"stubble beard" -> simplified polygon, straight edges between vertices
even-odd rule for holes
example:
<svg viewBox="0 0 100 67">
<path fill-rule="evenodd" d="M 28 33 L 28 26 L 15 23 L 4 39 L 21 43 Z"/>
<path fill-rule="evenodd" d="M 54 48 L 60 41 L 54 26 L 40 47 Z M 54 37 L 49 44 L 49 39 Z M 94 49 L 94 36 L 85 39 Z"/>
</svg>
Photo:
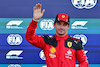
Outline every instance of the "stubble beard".
<svg viewBox="0 0 100 67">
<path fill-rule="evenodd" d="M 60 29 L 58 30 L 62 30 L 65 32 L 62 33 L 63 32 L 58 33 L 60 32 L 57 32 L 59 36 L 61 36 L 65 35 L 66 32 L 64 31 L 66 30 Z"/>
</svg>

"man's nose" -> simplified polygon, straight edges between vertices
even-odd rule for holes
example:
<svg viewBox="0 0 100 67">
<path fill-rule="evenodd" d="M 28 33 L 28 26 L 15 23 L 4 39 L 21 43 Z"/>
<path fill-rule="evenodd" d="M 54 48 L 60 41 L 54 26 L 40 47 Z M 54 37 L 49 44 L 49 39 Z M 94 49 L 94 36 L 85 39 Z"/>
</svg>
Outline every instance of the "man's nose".
<svg viewBox="0 0 100 67">
<path fill-rule="evenodd" d="M 61 25 L 60 28 L 63 28 L 63 25 Z"/>
</svg>

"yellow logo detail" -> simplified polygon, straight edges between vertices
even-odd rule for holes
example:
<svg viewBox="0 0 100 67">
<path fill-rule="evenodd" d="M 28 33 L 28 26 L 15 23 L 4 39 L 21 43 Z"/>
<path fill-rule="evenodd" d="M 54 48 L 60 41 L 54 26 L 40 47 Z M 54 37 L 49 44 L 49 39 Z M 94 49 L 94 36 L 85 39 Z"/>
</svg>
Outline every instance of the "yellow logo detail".
<svg viewBox="0 0 100 67">
<path fill-rule="evenodd" d="M 67 46 L 70 48 L 72 46 L 72 42 L 67 42 Z"/>
<path fill-rule="evenodd" d="M 55 53 L 56 51 L 54 47 L 53 47 L 50 49 L 51 53 Z"/>
<path fill-rule="evenodd" d="M 50 56 L 50 58 L 55 58 L 52 56 Z"/>
<path fill-rule="evenodd" d="M 62 18 L 65 18 L 65 15 L 62 15 Z"/>
</svg>

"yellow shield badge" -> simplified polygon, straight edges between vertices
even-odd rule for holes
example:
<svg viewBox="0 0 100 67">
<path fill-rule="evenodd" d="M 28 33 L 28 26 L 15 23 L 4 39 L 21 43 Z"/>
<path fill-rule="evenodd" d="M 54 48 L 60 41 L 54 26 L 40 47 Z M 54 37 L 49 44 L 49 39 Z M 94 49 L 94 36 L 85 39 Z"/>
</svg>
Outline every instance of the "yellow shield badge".
<svg viewBox="0 0 100 67">
<path fill-rule="evenodd" d="M 65 18 L 65 15 L 62 15 L 62 18 Z"/>
<path fill-rule="evenodd" d="M 72 42 L 67 42 L 67 46 L 70 48 L 72 46 Z"/>
</svg>

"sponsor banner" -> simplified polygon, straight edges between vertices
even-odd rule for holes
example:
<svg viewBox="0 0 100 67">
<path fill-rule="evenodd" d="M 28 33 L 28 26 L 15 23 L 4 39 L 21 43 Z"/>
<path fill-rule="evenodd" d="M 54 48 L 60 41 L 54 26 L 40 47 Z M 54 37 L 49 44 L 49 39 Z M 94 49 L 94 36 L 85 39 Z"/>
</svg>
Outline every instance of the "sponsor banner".
<svg viewBox="0 0 100 67">
<path fill-rule="evenodd" d="M 46 67 L 46 64 L 0 64 L 0 67 Z"/>
<path fill-rule="evenodd" d="M 70 21 L 70 29 L 68 30 L 69 34 L 82 34 L 80 33 L 85 34 L 100 34 L 100 22 L 99 24 L 100 19 L 84 19 L 80 18 L 82 19 L 76 18 L 71 18 Z M 24 34 L 26 33 L 27 27 L 32 20 L 32 18 L 0 18 L 0 33 L 3 34 L 15 33 Z M 39 20 L 38 26 L 36 30 L 36 34 L 55 34 L 55 30 L 53 26 L 54 20 L 56 19 L 52 18 L 43 18 Z"/>
<path fill-rule="evenodd" d="M 25 34 L 0 34 L 0 40 L 1 42 L 0 42 L 0 46 L 2 46 L 2 47 L 0 47 L 2 50 L 3 48 L 5 49 L 6 48 L 6 49 L 9 49 L 9 47 L 11 48 L 11 47 L 13 48 L 17 46 L 19 48 L 21 49 L 22 46 L 24 49 L 27 49 L 27 48 L 25 48 L 26 45 L 29 49 L 33 49 L 31 44 L 27 42 L 27 40 L 25 39 Z M 100 40 L 100 34 L 68 34 L 73 37 L 78 39 L 81 39 L 83 43 L 82 43 L 85 46 L 86 45 L 86 46 L 99 46 L 100 45 L 99 40 Z M 10 37 L 11 35 L 18 35 L 17 37 L 16 36 Z M 41 34 L 36 34 L 40 36 L 42 36 L 43 34 L 41 35 Z M 55 34 L 49 34 L 51 36 Z M 10 46 L 8 47 L 8 46 Z M 19 36 L 19 37 L 18 37 Z M 4 46 L 4 47 L 3 46 Z M 24 46 L 24 47 L 23 46 Z M 29 47 L 28 46 L 29 46 Z M 35 49 L 36 49 L 36 48 Z"/>
<path fill-rule="evenodd" d="M 7 67 L 22 67 L 18 64 L 11 64 Z"/>
<path fill-rule="evenodd" d="M 0 64 L 11 64 L 9 63 L 16 64 L 38 64 L 36 63 L 41 64 L 45 64 L 46 63 L 44 54 L 41 54 L 44 52 L 41 53 L 42 50 L 38 49 L 37 50 L 35 49 L 26 49 L 20 50 L 22 49 L 17 50 L 17 49 L 10 50 L 4 49 L 0 49 Z M 87 48 L 84 50 L 88 52 L 87 53 L 85 52 L 87 56 L 89 63 L 90 64 L 100 64 L 100 60 L 98 59 L 100 59 L 99 55 L 100 57 L 100 51 L 99 47 L 95 47 L 98 49 L 94 49 L 93 47 L 87 47 L 89 48 L 84 47 Z M 19 53 L 16 52 L 20 52 L 22 53 L 17 54 Z M 20 51 L 24 51 L 22 52 Z"/>
<path fill-rule="evenodd" d="M 69 13 L 67 14 L 71 16 L 69 17 L 76 18 L 100 18 L 100 11 L 99 13 L 100 9 L 99 10 L 100 6 L 100 1 L 98 0 L 62 0 L 64 1 L 60 0 L 54 0 L 56 1 L 52 0 L 49 0 L 51 1 L 47 0 L 48 1 L 43 0 L 42 1 L 40 0 L 35 0 L 37 1 L 31 0 L 29 1 L 27 0 L 23 3 L 24 0 L 20 0 L 14 1 L 10 0 L 12 1 L 1 1 L 0 4 L 1 7 L 0 8 L 1 12 L 0 10 L 0 18 L 13 18 L 11 17 L 18 18 L 31 18 L 32 16 L 32 7 L 36 5 L 34 4 L 41 3 L 43 5 L 42 8 L 42 9 L 46 9 L 45 14 L 42 16 L 45 18 L 53 18 L 60 12 L 64 12 Z"/>
<path fill-rule="evenodd" d="M 46 64 L 0 64 L 0 67 L 47 67 Z M 100 64 L 89 64 L 89 67 L 100 67 Z M 78 67 L 78 65 L 75 66 Z"/>
<path fill-rule="evenodd" d="M 87 9 L 90 9 L 94 7 L 95 5 L 96 7 L 97 1 L 98 0 L 71 0 L 71 1 L 73 5 L 74 6 L 79 9 L 85 9 L 83 8 Z"/>
<path fill-rule="evenodd" d="M 16 47 L 16 49 L 0 49 L 0 64 L 11 64 L 9 63 L 16 64 L 37 64 L 35 63 L 41 64 L 45 64 L 46 63 L 44 59 L 43 61 L 39 56 L 40 49 L 20 49 Z"/>
<path fill-rule="evenodd" d="M 27 42 L 25 38 L 25 34 L 0 34 L 0 42 L 1 40 L 0 44 L 1 48 L 0 46 L 0 63 L 3 64 L 15 63 L 18 64 L 16 63 L 25 64 L 33 64 L 31 63 L 35 64 L 38 63 L 43 64 L 47 63 L 45 61 L 45 57 L 43 53 L 43 51 L 40 51 L 42 50 L 38 48 L 33 46 L 29 43 Z M 100 45 L 99 47 L 100 43 L 99 45 L 100 36 L 99 38 L 100 34 L 70 34 L 72 37 L 80 39 L 84 42 L 82 43 L 84 47 L 85 51 L 85 53 L 86 53 L 90 64 L 95 64 L 93 63 L 99 64 L 100 62 L 99 58 L 100 52 Z M 53 47 L 51 50 L 52 53 L 52 49 L 54 51 Z M 50 34 L 51 37 L 53 34 Z M 41 34 L 37 34 L 40 35 L 41 37 Z M 94 38 L 95 36 L 95 40 Z M 69 46 L 70 48 L 70 45 Z M 95 59 L 92 59 L 93 58 Z"/>
<path fill-rule="evenodd" d="M 100 67 L 100 42 L 99 44 L 100 36 L 100 1 L 98 0 L 60 0 L 56 0 L 40 1 L 36 0 L 36 1 L 31 0 L 29 1 L 19 0 L 13 1 L 4 1 L 2 0 L 0 3 L 0 42 L 0 67 L 47 67 L 43 50 L 39 49 L 40 48 L 35 47 L 28 42 L 26 41 L 25 36 L 26 31 L 28 26 L 32 20 L 32 7 L 39 2 L 40 3 L 43 5 L 42 8 L 47 10 L 43 16 L 44 17 L 40 19 L 37 25 L 37 28 L 35 34 L 41 36 L 45 34 L 47 34 L 50 36 L 54 35 L 55 34 L 55 30 L 53 26 L 55 18 L 54 20 L 54 18 L 59 12 L 63 12 L 68 13 L 68 14 L 71 18 L 70 19 L 70 28 L 68 31 L 69 35 L 70 35 L 75 38 L 80 39 L 82 40 L 82 44 L 84 48 L 84 53 L 86 53 L 89 63 L 90 64 L 89 67 Z M 50 58 L 54 58 L 56 57 L 55 52 L 56 51 L 53 47 L 49 49 L 51 53 L 49 54 Z M 69 50 L 65 53 L 66 58 L 72 59 L 70 58 L 73 58 L 68 56 L 72 54 L 73 53 Z M 72 46 L 72 42 L 67 42 L 67 46 L 70 47 Z M 76 67 L 78 67 L 78 64 L 76 64 Z M 76 43 L 78 42 L 76 41 L 75 41 Z M 24 1 L 24 3 L 22 2 Z"/>
</svg>

